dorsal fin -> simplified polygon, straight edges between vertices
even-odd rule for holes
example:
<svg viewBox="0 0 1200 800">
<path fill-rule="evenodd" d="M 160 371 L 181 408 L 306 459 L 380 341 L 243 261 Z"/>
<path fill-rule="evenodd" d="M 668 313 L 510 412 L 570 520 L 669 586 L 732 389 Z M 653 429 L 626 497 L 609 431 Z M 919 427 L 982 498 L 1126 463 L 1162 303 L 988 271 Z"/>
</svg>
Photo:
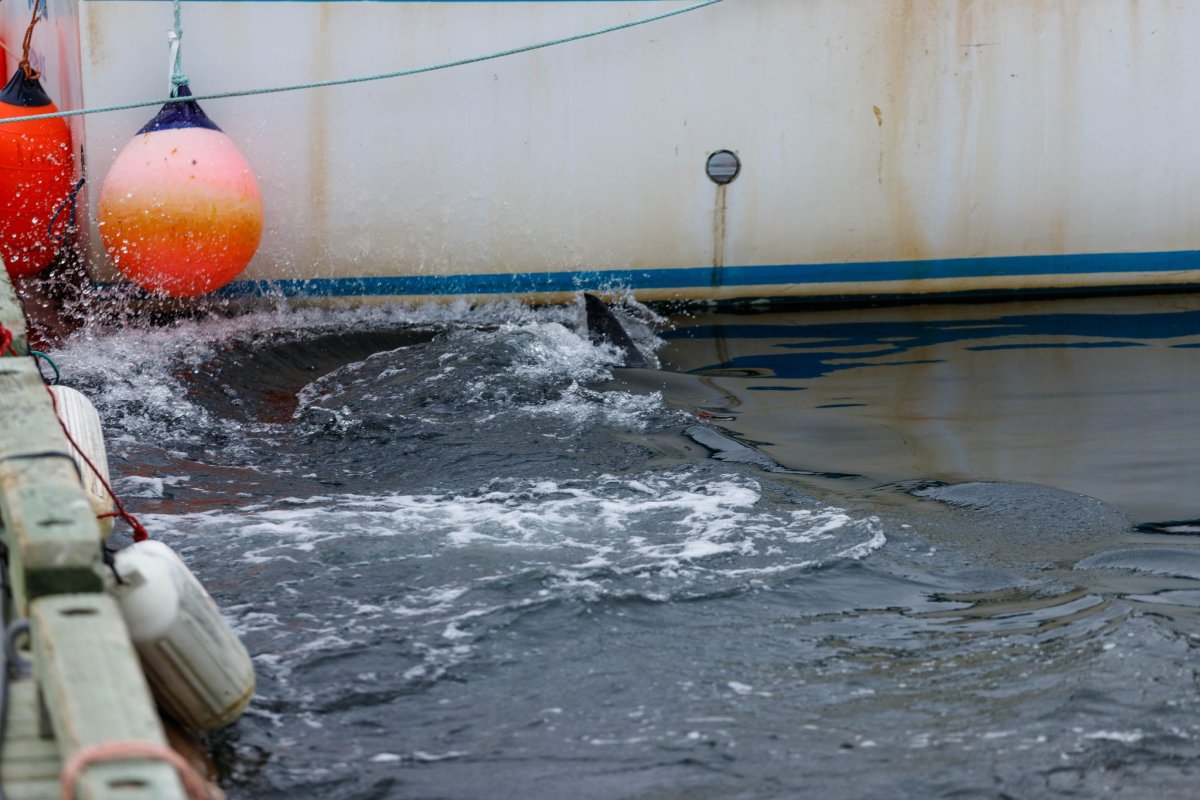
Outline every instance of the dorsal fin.
<svg viewBox="0 0 1200 800">
<path fill-rule="evenodd" d="M 622 367 L 643 368 L 648 366 L 646 359 L 605 303 L 593 294 L 584 293 L 588 333 L 592 344 L 610 344 L 622 352 Z"/>
</svg>

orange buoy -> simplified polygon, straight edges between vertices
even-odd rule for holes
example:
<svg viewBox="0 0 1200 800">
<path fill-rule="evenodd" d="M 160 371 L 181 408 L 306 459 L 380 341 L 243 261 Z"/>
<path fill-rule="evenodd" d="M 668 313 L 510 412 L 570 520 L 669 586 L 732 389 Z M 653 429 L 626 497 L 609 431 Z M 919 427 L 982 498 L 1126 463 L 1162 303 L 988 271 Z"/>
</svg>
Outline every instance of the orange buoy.
<svg viewBox="0 0 1200 800">
<path fill-rule="evenodd" d="M 52 218 L 63 209 L 71 193 L 74 170 L 69 129 L 62 118 L 17 122 L 0 125 L 0 252 L 8 272 L 13 277 L 31 276 L 43 270 L 54 257 L 57 248 L 50 229 Z M 0 94 L 0 118 L 11 118 L 58 112 L 44 91 L 36 75 L 19 67 Z"/>
<path fill-rule="evenodd" d="M 243 271 L 257 249 L 263 228 L 263 201 L 251 167 L 228 136 L 213 123 L 194 100 L 169 103 L 121 151 L 106 176 L 99 195 L 99 228 L 106 251 L 121 273 L 148 291 L 175 297 L 195 297 L 222 287 Z M 178 96 L 192 97 L 186 84 L 178 87 Z"/>
</svg>

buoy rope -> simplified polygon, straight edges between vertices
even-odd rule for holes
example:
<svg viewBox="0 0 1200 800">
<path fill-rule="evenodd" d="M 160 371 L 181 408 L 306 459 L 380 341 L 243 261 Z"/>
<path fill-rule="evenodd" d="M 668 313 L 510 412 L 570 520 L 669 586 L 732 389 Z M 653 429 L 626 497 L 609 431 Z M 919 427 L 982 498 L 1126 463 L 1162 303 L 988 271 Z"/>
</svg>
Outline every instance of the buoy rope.
<svg viewBox="0 0 1200 800">
<path fill-rule="evenodd" d="M 86 178 L 80 178 L 70 193 L 59 205 L 51 217 L 47 229 L 47 236 L 61 245 L 75 228 L 78 192 L 86 184 Z M 53 230 L 61 213 L 69 207 L 69 214 L 65 231 L 60 235 L 56 236 Z"/>
<path fill-rule="evenodd" d="M 288 92 L 369 82 L 423 74 L 502 58 L 591 38 L 647 24 L 684 14 L 723 2 L 723 0 L 705 0 L 692 5 L 655 15 L 578 34 L 479 56 L 415 68 L 340 79 L 335 79 L 265 88 L 239 90 L 127 103 L 0 119 L 0 125 L 16 122 L 25 122 L 128 110 L 189 101 L 204 101 Z"/>
<path fill-rule="evenodd" d="M 147 741 L 110 741 L 90 745 L 80 749 L 69 759 L 63 768 L 60 776 L 62 800 L 74 800 L 76 784 L 84 770 L 96 764 L 142 759 L 150 759 L 164 762 L 175 768 L 189 800 L 209 800 L 211 795 L 204 780 L 184 758 L 165 745 Z"/>
<path fill-rule="evenodd" d="M 168 39 L 170 50 L 171 71 L 169 81 L 170 97 L 177 97 L 179 88 L 189 82 L 187 77 L 182 70 L 182 64 L 181 41 L 183 36 L 181 6 L 181 0 L 174 0 L 174 29 L 168 32 Z"/>
<path fill-rule="evenodd" d="M 38 360 L 38 364 L 39 374 L 41 371 L 40 361 L 45 361 L 50 365 L 54 373 L 54 379 L 46 382 L 50 385 L 58 385 L 61 380 L 61 372 L 58 366 L 49 355 L 41 351 L 30 349 L 28 354 Z M 42 379 L 45 381 L 44 374 Z"/>
<path fill-rule="evenodd" d="M 34 0 L 32 16 L 24 36 L 22 48 L 22 57 L 18 65 L 29 81 L 39 79 L 41 74 L 31 66 L 29 58 L 33 32 L 36 25 L 40 18 L 40 12 L 44 7 L 44 0 Z"/>
<path fill-rule="evenodd" d="M 106 492 L 112 500 L 116 511 L 96 516 L 100 519 L 109 518 L 119 518 L 128 524 L 132 530 L 133 540 L 137 542 L 143 541 L 149 538 L 149 534 L 137 518 L 125 509 L 119 498 L 109 483 L 76 441 L 58 413 L 57 400 L 53 392 L 47 386 L 56 417 L 68 442 L 100 482 Z"/>
</svg>

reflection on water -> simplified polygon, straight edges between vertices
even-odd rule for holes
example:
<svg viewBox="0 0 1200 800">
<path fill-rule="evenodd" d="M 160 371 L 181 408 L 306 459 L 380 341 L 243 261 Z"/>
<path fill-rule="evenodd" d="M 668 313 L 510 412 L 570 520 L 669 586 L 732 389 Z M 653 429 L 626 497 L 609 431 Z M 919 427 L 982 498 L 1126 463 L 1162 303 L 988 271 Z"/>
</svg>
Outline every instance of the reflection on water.
<svg viewBox="0 0 1200 800">
<path fill-rule="evenodd" d="M 863 474 L 880 483 L 916 479 L 950 481 L 994 480 L 1040 484 L 1093 496 L 1119 507 L 1138 520 L 1185 520 L 1200 515 L 1200 503 L 1186 487 L 1200 485 L 1200 455 L 1193 438 L 1200 425 L 1200 303 L 1193 295 L 1058 302 L 681 318 L 660 354 L 666 366 L 700 376 L 727 401 L 713 409 L 736 418 L 720 425 L 786 467 Z"/>
</svg>

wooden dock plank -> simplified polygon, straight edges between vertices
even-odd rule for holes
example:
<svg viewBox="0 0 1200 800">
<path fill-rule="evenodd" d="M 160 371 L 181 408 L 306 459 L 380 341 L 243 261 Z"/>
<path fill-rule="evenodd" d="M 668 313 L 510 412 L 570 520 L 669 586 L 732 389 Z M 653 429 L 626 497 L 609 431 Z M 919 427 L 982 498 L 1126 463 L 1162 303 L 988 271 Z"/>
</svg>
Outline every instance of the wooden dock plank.
<svg viewBox="0 0 1200 800">
<path fill-rule="evenodd" d="M 0 356 L 0 497 L 0 531 L 8 556 L 8 584 L 13 590 L 15 616 L 29 616 L 35 676 L 14 682 L 0 771 L 9 800 L 53 800 L 60 797 L 60 768 L 73 756 L 91 745 L 138 742 L 165 748 L 167 740 L 127 630 L 115 602 L 103 591 L 101 537 L 94 513 L 85 496 L 68 446 L 33 358 Z M 83 770 L 75 789 L 76 800 L 184 800 L 184 790 L 173 765 L 141 757 L 95 764 Z M 0 321 L 16 335 L 15 348 L 22 356 L 28 351 L 21 306 L 0 266 Z"/>
<path fill-rule="evenodd" d="M 59 783 L 57 779 L 51 781 L 43 780 L 36 780 L 14 783 L 11 789 L 6 789 L 8 800 L 60 800 L 60 788 Z"/>
<path fill-rule="evenodd" d="M 100 531 L 83 489 L 66 440 L 59 425 L 42 380 L 31 358 L 0 358 L 0 416 L 0 519 L 10 552 L 12 581 L 17 597 L 17 615 L 26 614 L 26 600 L 51 592 L 102 591 Z"/>
<path fill-rule="evenodd" d="M 55 740 L 41 737 L 41 718 L 37 686 L 33 679 L 27 678 L 12 682 L 10 689 L 4 746 L 0 758 L 0 775 L 8 800 L 57 800 L 60 796 L 59 776 L 61 760 Z M 23 314 L 15 293 L 0 264 L 0 322 L 15 335 L 13 346 L 17 353 L 25 355 L 28 351 Z M 7 379 L 13 373 L 24 374 L 28 369 L 28 358 L 2 358 L 0 362 L 0 394 L 7 402 L 17 397 L 15 384 L 27 387 L 29 382 L 22 378 Z M 19 548 L 4 526 L 4 520 L 13 512 L 0 501 L 0 529 L 9 548 L 10 568 L 9 578 L 19 580 L 18 594 L 24 593 Z M 7 452 L 10 439 L 7 431 L 0 431 L 0 457 Z M 23 388 L 22 399 L 31 398 L 27 388 Z M 5 494 L 0 484 L 0 498 Z"/>
<path fill-rule="evenodd" d="M 0 775 L 8 800 L 57 800 L 59 793 L 58 777 L 61 769 L 61 760 L 55 740 L 40 737 L 40 716 L 36 683 L 31 679 L 26 678 L 10 684 L 6 739 L 0 759 Z"/>
<path fill-rule="evenodd" d="M 45 596 L 31 602 L 31 626 L 34 638 L 35 674 L 41 684 L 61 752 L 66 760 L 84 747 L 105 742 L 141 741 L 165 747 L 166 739 L 129 636 L 114 600 L 103 593 Z M 182 800 L 185 794 L 173 766 L 144 759 L 99 764 L 86 770 L 80 780 L 79 796 L 93 800 Z"/>
</svg>

